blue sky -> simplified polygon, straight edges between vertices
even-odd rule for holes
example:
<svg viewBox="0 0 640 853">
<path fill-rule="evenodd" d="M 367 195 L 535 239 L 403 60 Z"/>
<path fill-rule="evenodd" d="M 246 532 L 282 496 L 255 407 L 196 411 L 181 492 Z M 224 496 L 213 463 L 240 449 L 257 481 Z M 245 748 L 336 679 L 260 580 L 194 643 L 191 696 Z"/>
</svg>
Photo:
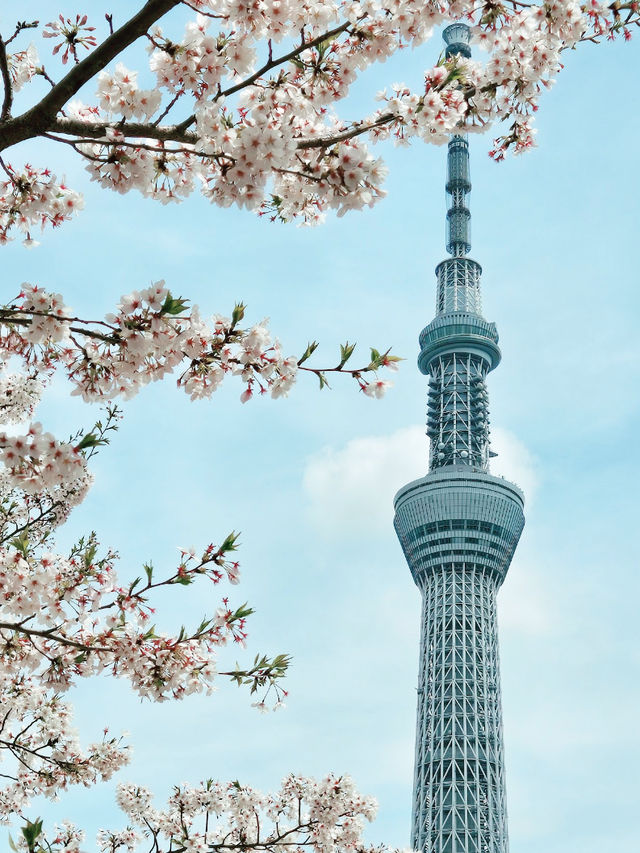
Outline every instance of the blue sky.
<svg viewBox="0 0 640 853">
<path fill-rule="evenodd" d="M 370 344 L 406 357 L 390 394 L 379 403 L 363 397 L 344 379 L 320 394 L 314 381 L 302 378 L 287 400 L 239 402 L 240 387 L 230 383 L 207 402 L 192 404 L 169 382 L 146 389 L 125 407 L 125 419 L 112 445 L 95 460 L 96 486 L 59 537 L 61 548 L 90 528 L 120 552 L 122 576 L 134 577 L 142 560 L 172 567 L 179 546 L 219 541 L 230 529 L 242 530 L 242 582 L 232 600 L 254 606 L 247 659 L 258 651 L 293 654 L 287 710 L 258 716 L 245 694 L 222 683 L 216 696 L 157 706 L 139 703 L 123 686 L 101 678 L 81 685 L 73 694 L 83 737 L 92 738 L 105 724 L 130 731 L 136 760 L 120 777 L 152 785 L 161 798 L 174 782 L 212 776 L 270 789 L 290 770 L 302 773 L 350 772 L 362 790 L 379 798 L 380 814 L 367 837 L 397 846 L 408 845 L 416 697 L 419 600 L 391 525 L 394 490 L 426 471 L 427 441 L 423 434 L 426 382 L 415 366 L 418 333 L 434 315 L 434 265 L 444 257 L 444 149 L 414 144 L 410 149 L 379 148 L 390 168 L 387 199 L 374 210 L 350 215 L 313 230 L 267 224 L 246 213 L 215 208 L 196 196 L 176 208 L 98 191 L 65 152 L 25 147 L 24 159 L 50 166 L 86 195 L 86 211 L 28 252 L 17 242 L 3 249 L 2 302 L 16 293 L 24 279 L 61 292 L 78 314 L 95 318 L 114 307 L 120 295 L 160 278 L 207 313 L 229 312 L 235 300 L 245 300 L 251 322 L 268 316 L 287 353 L 300 353 L 309 339 L 320 339 L 317 364 L 332 364 L 340 342 L 357 340 L 364 361 Z M 637 847 L 638 760 L 638 504 L 640 401 L 639 297 L 636 253 L 639 183 L 636 159 L 638 46 L 635 41 L 576 50 L 539 111 L 537 150 L 497 166 L 489 161 L 490 136 L 472 139 L 473 257 L 483 265 L 484 315 L 498 324 L 504 360 L 489 381 L 492 426 L 499 455 L 494 470 L 515 478 L 527 490 L 526 527 L 500 598 L 500 633 L 511 853 L 624 853 Z M 416 82 L 440 50 L 437 40 L 374 71 L 353 91 L 353 110 L 369 110 L 373 92 L 396 81 Z M 97 789 L 69 792 L 54 807 L 37 804 L 33 811 L 95 828 L 117 818 L 110 784 Z M 98 415 L 56 382 L 38 414 L 46 427 L 63 437 Z M 167 627 L 198 619 L 208 604 L 187 589 L 159 602 Z"/>
</svg>

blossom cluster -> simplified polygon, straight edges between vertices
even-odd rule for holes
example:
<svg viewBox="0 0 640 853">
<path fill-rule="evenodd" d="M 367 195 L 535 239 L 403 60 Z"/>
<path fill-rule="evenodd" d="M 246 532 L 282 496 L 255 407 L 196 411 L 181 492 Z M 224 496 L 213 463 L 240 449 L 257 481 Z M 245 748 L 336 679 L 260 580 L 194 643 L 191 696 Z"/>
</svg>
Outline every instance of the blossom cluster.
<svg viewBox="0 0 640 853">
<path fill-rule="evenodd" d="M 39 58 L 36 47 L 32 44 L 25 49 L 9 55 L 8 60 L 8 65 L 13 91 L 17 93 L 28 83 L 29 83 L 37 72 L 40 65 Z"/>
<path fill-rule="evenodd" d="M 53 56 L 61 52 L 62 65 L 66 65 L 71 56 L 77 64 L 78 60 L 77 48 L 81 46 L 88 50 L 97 45 L 97 40 L 93 34 L 95 27 L 87 24 L 88 15 L 76 15 L 74 19 L 66 18 L 60 13 L 57 19 L 46 24 L 42 33 L 43 39 L 54 39 Z"/>
<path fill-rule="evenodd" d="M 28 533 L 11 537 L 5 525 L 0 532 L 0 599 L 3 605 L 0 623 L 0 693 L 4 716 L 0 726 L 0 756 L 4 755 L 4 775 L 11 783 L 0 790 L 0 822 L 22 812 L 35 795 L 55 796 L 70 784 L 93 784 L 98 778 L 107 779 L 128 761 L 128 748 L 117 738 L 106 738 L 83 751 L 73 728 L 70 706 L 59 697 L 79 678 L 106 672 L 128 680 L 138 696 L 154 700 L 179 699 L 196 692 L 210 693 L 218 672 L 216 662 L 218 649 L 230 641 L 244 646 L 246 635 L 246 618 L 252 611 L 245 606 L 231 610 L 226 597 L 213 615 L 189 632 L 183 628 L 177 636 L 158 632 L 151 624 L 150 593 L 160 586 L 187 586 L 205 577 L 215 584 L 226 578 L 234 585 L 238 580 L 238 564 L 226 555 L 235 548 L 235 536 L 229 536 L 221 546 L 209 545 L 204 552 L 182 551 L 179 566 L 163 578 L 156 578 L 150 566 L 145 567 L 145 584 L 140 578 L 124 586 L 118 583 L 112 552 L 99 557 L 95 537 L 80 541 L 67 558 L 39 547 Z M 248 671 L 236 670 L 227 674 L 240 684 L 275 689 L 277 700 L 283 694 L 277 683 L 286 668 L 287 660 L 281 656 L 271 661 L 264 658 Z"/>
<path fill-rule="evenodd" d="M 137 84 L 137 73 L 129 70 L 120 62 L 112 75 L 104 70 L 98 77 L 99 108 L 107 114 L 115 114 L 125 119 L 140 118 L 150 119 L 156 112 L 160 105 L 162 95 L 158 89 L 150 90 L 140 89 Z"/>
<path fill-rule="evenodd" d="M 0 432 L 0 463 L 4 466 L 5 482 L 11 487 L 18 487 L 28 494 L 33 495 L 46 491 L 50 492 L 58 487 L 64 486 L 69 493 L 74 493 L 79 504 L 91 484 L 91 477 L 87 469 L 84 457 L 73 445 L 67 442 L 58 442 L 51 433 L 43 433 L 41 423 L 32 423 L 26 435 L 9 435 Z"/>
<path fill-rule="evenodd" d="M 365 846 L 362 837 L 365 822 L 373 820 L 378 808 L 374 799 L 360 795 L 350 777 L 330 775 L 320 780 L 294 775 L 284 778 L 279 790 L 269 795 L 238 783 L 222 783 L 210 780 L 195 786 L 177 786 L 163 810 L 154 806 L 152 793 L 146 788 L 130 784 L 118 785 L 117 802 L 130 823 L 123 831 L 101 830 L 98 835 L 99 853 L 140 850 L 144 840 L 160 853 L 176 850 L 185 853 L 207 853 L 211 850 L 258 849 L 266 851 L 276 851 L 290 847 L 300 850 L 309 847 L 323 853 L 341 853 L 358 850 L 368 853 L 382 849 Z M 43 833 L 39 840 L 50 842 L 52 853 L 75 853 L 85 834 L 69 823 L 55 829 L 56 839 Z"/>
<path fill-rule="evenodd" d="M 45 384 L 43 380 L 37 373 L 33 375 L 6 371 L 0 374 L 0 421 L 4 424 L 12 424 L 19 423 L 29 418 L 40 400 Z"/>
<path fill-rule="evenodd" d="M 52 537 L 74 507 L 84 499 L 92 480 L 87 463 L 115 427 L 118 411 L 111 405 L 104 421 L 66 441 L 60 441 L 34 421 L 21 431 L 0 432 L 0 686 L 3 719 L 0 723 L 0 751 L 6 783 L 0 790 L 0 822 L 24 812 L 35 795 L 55 796 L 71 784 L 90 784 L 109 778 L 129 760 L 129 751 L 119 738 L 108 737 L 83 749 L 73 728 L 71 706 L 61 698 L 78 679 L 105 673 L 126 679 L 140 698 L 162 701 L 212 691 L 220 674 L 260 695 L 252 704 L 261 711 L 281 707 L 285 693 L 278 683 L 288 667 L 288 656 L 256 657 L 251 667 L 219 673 L 218 654 L 227 643 L 244 646 L 249 606 L 231 607 L 226 596 L 199 625 L 170 635 L 155 628 L 151 598 L 159 587 L 179 588 L 203 581 L 238 583 L 239 565 L 232 557 L 238 535 L 231 533 L 218 547 L 212 544 L 203 550 L 181 549 L 178 567 L 159 577 L 150 564 L 130 583 L 118 581 L 113 551 L 101 555 L 94 535 L 79 541 L 66 556 L 52 549 Z M 230 318 L 216 315 L 206 321 L 182 299 L 174 298 L 163 282 L 122 297 L 114 313 L 94 323 L 75 317 L 60 295 L 25 282 L 17 299 L 0 309 L 0 415 L 5 423 L 20 423 L 31 416 L 49 376 L 60 366 L 86 401 L 134 395 L 142 386 L 180 369 L 178 382 L 193 399 L 211 394 L 227 374 L 238 376 L 243 384 L 242 403 L 259 391 L 278 397 L 286 395 L 301 370 L 312 371 L 326 385 L 325 371 L 304 366 L 318 344 L 310 344 L 301 358 L 285 357 L 264 322 L 242 330 L 244 306 L 236 305 Z M 311 816 L 323 807 L 324 818 L 305 828 L 320 849 L 349 849 L 359 830 L 358 812 L 347 782 L 335 780 L 317 788 L 309 781 L 303 785 Z M 364 376 L 383 367 L 395 368 L 398 358 L 372 349 L 370 363 L 357 371 L 344 368 L 355 347 L 345 343 L 334 371 L 348 373 L 366 395 L 379 398 L 390 383 Z M 248 808 L 286 808 L 245 789 L 242 797 L 234 786 L 224 786 L 224 818 L 231 833 L 245 832 L 238 821 Z M 184 850 L 201 850 L 211 830 L 193 829 L 208 799 L 193 791 L 183 791 L 185 821 L 179 825 Z M 100 843 L 103 850 L 136 849 L 142 793 L 137 793 L 127 813 L 134 826 L 120 832 L 103 832 Z M 48 843 L 59 853 L 79 850 L 83 834 L 68 823 L 56 828 Z M 157 833 L 177 832 L 175 801 L 158 821 Z M 344 813 L 347 793 L 354 804 Z M 22 361 L 22 374 L 12 367 Z"/>
<path fill-rule="evenodd" d="M 47 224 L 56 227 L 72 217 L 83 205 L 83 198 L 79 193 L 58 182 L 56 176 L 47 169 L 38 169 L 26 164 L 21 171 L 14 170 L 10 165 L 5 167 L 5 179 L 0 180 L 0 245 L 10 241 L 10 231 L 16 228 L 24 234 L 24 243 L 28 248 L 39 244 L 31 235 L 31 231 L 38 226 L 44 228 Z"/>
<path fill-rule="evenodd" d="M 537 3 L 478 3 L 474 0 L 357 0 L 269 0 L 258 4 L 235 0 L 198 0 L 199 15 L 177 36 L 174 18 L 164 27 L 161 11 L 146 33 L 150 86 L 139 84 L 140 71 L 123 66 L 92 68 L 97 88 L 95 104 L 77 102 L 78 86 L 57 116 L 45 122 L 52 139 L 71 145 L 84 159 L 92 179 L 120 193 L 133 189 L 163 202 L 178 201 L 199 187 L 207 199 L 223 207 L 238 205 L 276 219 L 318 223 L 329 209 L 342 213 L 374 204 L 384 195 L 385 166 L 369 152 L 368 143 L 388 138 L 405 145 L 413 138 L 441 145 L 455 128 L 481 132 L 500 122 L 509 122 L 509 132 L 498 139 L 492 154 L 500 160 L 510 147 L 519 153 L 534 145 L 533 117 L 542 92 L 554 83 L 564 52 L 582 40 L 629 38 L 640 17 L 636 1 L 608 3 L 597 0 L 541 0 Z M 431 37 L 434 26 L 462 20 L 470 26 L 474 40 L 489 53 L 483 62 L 454 55 L 425 72 L 424 85 L 412 92 L 401 84 L 381 94 L 382 107 L 370 114 L 346 121 L 336 110 L 359 75 L 374 63 L 385 61 L 400 49 L 419 46 Z M 54 51 L 83 65 L 77 47 L 92 49 L 97 39 L 85 16 L 48 23 L 42 35 L 56 40 Z M 0 198 L 0 232 L 5 240 L 12 226 L 28 231 L 35 222 L 31 195 L 11 180 L 8 194 Z M 8 55 L 16 92 L 37 73 L 44 73 L 32 46 Z M 43 224 L 62 221 L 55 193 L 46 195 L 37 212 Z M 44 171 L 20 180 L 47 185 Z M 43 132 L 41 126 L 25 131 L 25 139 Z M 79 199 L 66 195 L 66 203 L 76 210 Z"/>
<path fill-rule="evenodd" d="M 141 697 L 154 699 L 181 698 L 195 692 L 210 692 L 216 675 L 215 649 L 230 641 L 244 645 L 246 616 L 244 608 L 232 612 L 225 600 L 215 613 L 190 634 L 173 637 L 151 630 L 148 596 L 158 586 L 189 585 L 202 576 L 217 584 L 224 576 L 237 583 L 239 566 L 224 559 L 225 551 L 210 546 L 199 559 L 184 557 L 177 569 L 166 578 L 157 580 L 147 571 L 147 583 L 119 586 L 114 567 L 115 554 L 109 553 L 98 560 L 96 541 L 91 537 L 68 557 L 44 551 L 32 551 L 27 540 L 8 543 L 0 550 L 0 594 L 3 602 L 2 643 L 10 642 L 15 675 L 22 671 L 37 672 L 42 682 L 58 691 L 66 690 L 77 677 L 86 677 L 106 670 L 117 676 L 127 678 Z M 35 646 L 32 641 L 35 636 L 41 638 Z"/>
<path fill-rule="evenodd" d="M 18 814 L 23 813 L 34 796 L 41 795 L 54 798 L 71 784 L 91 785 L 100 780 L 107 780 L 130 761 L 130 749 L 119 738 L 109 737 L 106 732 L 101 740 L 82 748 L 73 725 L 70 705 L 52 691 L 35 676 L 23 673 L 10 666 L 3 666 L 0 675 L 0 694 L 3 699 L 3 714 L 0 732 L 2 747 L 4 785 L 0 790 L 0 824 L 7 824 Z M 13 662 L 14 656 L 3 638 L 3 661 Z"/>
<path fill-rule="evenodd" d="M 231 534 L 218 546 L 211 544 L 199 554 L 195 549 L 181 549 L 179 565 L 163 577 L 157 577 L 151 564 L 144 567 L 144 576 L 122 585 L 114 569 L 116 556 L 112 551 L 100 556 L 95 536 L 80 540 L 67 557 L 47 549 L 48 541 L 71 509 L 83 499 L 91 481 L 86 459 L 105 439 L 113 416 L 112 412 L 105 423 L 69 442 L 59 442 L 34 422 L 25 434 L 0 434 L 0 697 L 3 712 L 0 724 L 0 758 L 3 762 L 4 787 L 0 788 L 0 823 L 24 812 L 35 795 L 54 797 L 71 784 L 90 785 L 109 778 L 129 760 L 129 751 L 119 738 L 106 737 L 83 750 L 73 727 L 71 706 L 60 697 L 77 679 L 103 673 L 127 679 L 138 696 L 156 701 L 182 698 L 196 692 L 210 693 L 218 676 L 217 657 L 220 648 L 230 642 L 245 646 L 247 618 L 252 611 L 245 605 L 231 609 L 227 598 L 195 628 L 166 635 L 152 626 L 150 596 L 160 587 L 180 588 L 201 581 L 239 583 L 239 565 L 229 554 L 235 550 L 237 535 Z M 239 684 L 266 690 L 265 698 L 274 690 L 277 706 L 283 694 L 277 682 L 285 672 L 289 659 L 281 654 L 272 660 L 257 656 L 252 668 L 224 673 Z M 40 306 L 43 302 L 55 308 L 49 318 L 50 334 L 59 340 L 58 317 L 63 313 L 59 301 L 50 295 L 40 300 L 32 291 L 24 298 Z M 44 341 L 43 312 L 38 312 L 34 339 Z M 15 378 L 5 377 L 5 395 L 21 385 Z M 78 840 L 74 830 L 65 826 L 61 837 Z M 30 364 L 37 377 L 37 361 Z"/>
<path fill-rule="evenodd" d="M 284 355 L 278 340 L 271 337 L 266 320 L 244 330 L 238 326 L 244 315 L 244 305 L 237 305 L 230 318 L 218 314 L 205 321 L 195 305 L 188 312 L 185 300 L 174 298 L 164 282 L 160 281 L 143 290 L 122 297 L 116 311 L 98 323 L 88 323 L 72 317 L 61 296 L 25 283 L 19 297 L 10 305 L 0 310 L 0 356 L 5 359 L 15 354 L 27 364 L 53 369 L 61 365 L 74 387 L 74 392 L 87 401 L 109 400 L 118 397 L 131 398 L 146 384 L 179 370 L 178 385 L 193 399 L 208 398 L 218 389 L 226 376 L 237 376 L 243 385 L 240 399 L 244 404 L 255 395 L 269 393 L 274 398 L 286 396 L 294 384 L 301 369 L 321 375 L 324 370 L 302 366 L 303 359 Z M 391 383 L 376 378 L 369 383 L 362 375 L 384 367 L 395 368 L 396 357 L 385 354 L 359 370 L 345 370 L 343 361 L 337 369 L 352 376 L 367 396 L 381 397 Z"/>
</svg>

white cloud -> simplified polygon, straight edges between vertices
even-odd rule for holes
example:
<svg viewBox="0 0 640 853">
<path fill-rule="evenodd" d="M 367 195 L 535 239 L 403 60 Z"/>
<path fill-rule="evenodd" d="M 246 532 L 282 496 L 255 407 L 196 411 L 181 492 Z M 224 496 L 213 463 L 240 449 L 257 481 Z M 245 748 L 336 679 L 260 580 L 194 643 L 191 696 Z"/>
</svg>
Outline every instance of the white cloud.
<svg viewBox="0 0 640 853">
<path fill-rule="evenodd" d="M 503 476 L 517 485 L 524 491 L 527 505 L 532 505 L 539 483 L 535 459 L 525 445 L 509 431 L 500 427 L 491 429 L 491 448 L 499 455 L 491 460 L 491 473 Z"/>
<path fill-rule="evenodd" d="M 373 534 L 377 531 L 386 536 L 390 534 L 393 515 L 393 496 L 404 484 L 423 475 L 427 471 L 428 446 L 424 430 L 418 427 L 407 427 L 387 436 L 358 438 L 350 441 L 341 449 L 326 447 L 308 461 L 304 473 L 304 488 L 310 500 L 310 517 L 325 535 L 332 538 L 339 534 L 355 529 L 362 533 Z"/>
<path fill-rule="evenodd" d="M 388 536 L 393 518 L 393 498 L 397 490 L 410 481 L 421 477 L 427 472 L 428 442 L 422 427 L 413 426 L 400 429 L 390 435 L 352 439 L 342 448 L 327 447 L 309 459 L 303 475 L 304 488 L 309 500 L 309 516 L 322 534 L 331 539 L 357 529 L 359 538 L 362 534 Z M 504 476 L 518 484 L 525 492 L 529 503 L 537 487 L 537 478 L 532 457 L 526 447 L 507 430 L 497 429 L 492 432 L 492 446 L 498 455 L 492 464 L 492 472 Z"/>
<path fill-rule="evenodd" d="M 557 609 L 538 573 L 534 567 L 518 560 L 517 552 L 505 582 L 501 588 L 498 597 L 499 624 L 501 631 L 518 633 L 533 636 L 547 635 L 552 632 L 557 622 Z"/>
</svg>

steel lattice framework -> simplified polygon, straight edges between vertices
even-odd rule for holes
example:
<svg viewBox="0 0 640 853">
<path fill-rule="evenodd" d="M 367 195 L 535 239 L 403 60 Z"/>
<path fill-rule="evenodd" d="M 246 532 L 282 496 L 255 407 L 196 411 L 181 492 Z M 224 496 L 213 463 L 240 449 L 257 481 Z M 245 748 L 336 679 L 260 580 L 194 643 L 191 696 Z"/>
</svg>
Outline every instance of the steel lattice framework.
<svg viewBox="0 0 640 853">
<path fill-rule="evenodd" d="M 429 474 L 401 489 L 395 497 L 395 527 L 413 577 L 423 596 L 412 831 L 412 848 L 427 853 L 508 853 L 496 605 L 496 594 L 504 579 L 524 525 L 523 495 L 516 486 L 487 472 L 490 456 L 487 375 L 501 361 L 496 327 L 481 316 L 480 265 L 466 256 L 470 250 L 470 215 L 466 201 L 471 188 L 467 137 L 457 134 L 449 140 L 447 186 L 450 201 L 447 216 L 447 249 L 451 256 L 437 266 L 437 317 L 421 332 L 418 365 L 429 378 L 427 432 L 430 439 Z M 470 55 L 468 27 L 456 23 L 444 31 L 447 55 Z"/>
</svg>

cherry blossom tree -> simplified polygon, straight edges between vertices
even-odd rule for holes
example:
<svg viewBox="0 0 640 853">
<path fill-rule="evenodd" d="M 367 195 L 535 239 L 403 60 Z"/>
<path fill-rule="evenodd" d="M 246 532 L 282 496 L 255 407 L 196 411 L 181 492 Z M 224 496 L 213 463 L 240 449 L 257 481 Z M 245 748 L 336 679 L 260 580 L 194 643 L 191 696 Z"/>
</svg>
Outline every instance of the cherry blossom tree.
<svg viewBox="0 0 640 853">
<path fill-rule="evenodd" d="M 581 42 L 627 37 L 640 20 L 638 3 L 565 0 L 482 2 L 471 0 L 264 0 L 148 0 L 128 19 L 60 15 L 45 23 L 27 17 L 0 38 L 0 72 L 3 84 L 0 129 L 0 242 L 22 235 L 26 246 L 36 245 L 35 228 L 61 225 L 83 207 L 82 195 L 55 175 L 55 145 L 71 148 L 99 186 L 124 193 L 134 189 L 163 203 L 180 201 L 198 188 L 215 205 L 245 207 L 271 219 L 316 223 L 331 209 L 341 214 L 373 204 L 384 196 L 385 165 L 368 148 L 379 141 L 444 143 L 456 128 L 475 133 L 505 123 L 491 154 L 497 159 L 533 146 L 533 119 L 542 91 L 553 83 L 566 51 Z M 67 693 L 79 679 L 102 673 L 127 679 L 139 696 L 158 702 L 210 691 L 221 676 L 249 689 L 259 710 L 281 706 L 288 655 L 257 655 L 249 665 L 219 670 L 218 657 L 225 644 L 245 645 L 251 608 L 223 594 L 219 606 L 199 624 L 167 635 L 153 621 L 153 598 L 159 588 L 239 582 L 236 532 L 198 550 L 183 550 L 178 565 L 161 572 L 148 563 L 127 582 L 116 576 L 117 555 L 87 533 L 65 555 L 55 551 L 55 533 L 89 491 L 91 457 L 107 445 L 121 413 L 114 403 L 171 374 L 192 400 L 210 397 L 225 380 L 238 381 L 243 404 L 260 395 L 287 396 L 300 375 L 313 374 L 323 388 L 333 373 L 349 376 L 368 397 L 381 397 L 390 384 L 377 371 L 396 367 L 397 357 L 374 349 L 361 367 L 351 368 L 354 344 L 345 343 L 333 368 L 311 367 L 315 341 L 298 357 L 286 356 L 264 322 L 243 329 L 244 305 L 236 304 L 229 317 L 206 318 L 161 282 L 122 298 L 113 314 L 96 321 L 76 316 L 58 295 L 29 284 L 0 311 L 0 418 L 13 428 L 0 434 L 0 587 L 3 599 L 0 633 L 1 758 L 0 822 L 24 817 L 31 799 L 110 778 L 129 761 L 129 745 L 108 733 L 85 748 L 77 741 Z M 181 851 L 314 849 L 326 853 L 364 849 L 360 833 L 376 809 L 344 776 L 315 780 L 290 776 L 276 794 L 263 795 L 234 781 L 176 788 L 165 808 L 156 808 L 150 791 L 130 783 L 119 787 L 118 801 L 129 823 L 125 831 L 100 831 L 99 851 Z M 476 42 L 488 51 L 484 61 L 442 56 L 416 92 L 401 83 L 377 94 L 379 107 L 366 116 L 341 117 L 337 109 L 360 74 L 403 48 L 423 45 L 437 25 L 462 20 L 470 25 Z M 56 370 L 65 374 L 75 395 L 107 406 L 95 425 L 61 441 L 30 420 L 47 383 Z M 37 820 L 24 823 L 14 846 L 30 853 L 80 853 L 83 831 L 65 823 L 51 830 Z M 36 139 L 49 162 L 24 165 L 20 146 Z"/>
<path fill-rule="evenodd" d="M 253 610 L 245 604 L 232 607 L 226 594 L 213 614 L 196 625 L 169 636 L 154 625 L 152 600 L 158 589 L 206 582 L 238 584 L 240 568 L 234 558 L 238 536 L 234 532 L 199 552 L 183 549 L 178 566 L 162 574 L 146 563 L 138 576 L 123 584 L 115 573 L 116 553 L 100 547 L 94 533 L 83 537 L 65 555 L 54 552 L 54 532 L 85 497 L 92 481 L 88 461 L 108 442 L 121 414 L 111 400 L 133 396 L 146 384 L 176 373 L 178 385 L 193 399 L 211 396 L 226 377 L 239 379 L 243 404 L 256 394 L 285 397 L 301 372 L 315 375 L 325 387 L 328 373 L 347 374 L 367 396 L 380 397 L 390 383 L 376 377 L 379 369 L 396 367 L 398 357 L 372 350 L 370 360 L 360 370 L 347 367 L 355 346 L 345 343 L 336 366 L 325 370 L 306 364 L 318 345 L 311 343 L 300 358 L 285 357 L 264 322 L 243 330 L 244 305 L 236 305 L 229 318 L 217 315 L 208 321 L 160 282 L 122 298 L 114 314 L 95 322 L 75 317 L 59 295 L 28 285 L 0 313 L 0 409 L 3 425 L 20 424 L 31 417 L 45 387 L 56 370 L 64 371 L 75 393 L 88 402 L 107 401 L 105 415 L 90 429 L 61 442 L 33 421 L 25 432 L 0 432 L 0 590 L 3 605 L 0 620 L 0 758 L 1 764 L 0 823 L 24 814 L 34 796 L 54 797 L 70 786 L 107 780 L 129 761 L 129 747 L 105 729 L 103 738 L 83 749 L 73 728 L 71 704 L 62 698 L 79 679 L 103 673 L 127 679 L 140 698 L 162 701 L 210 691 L 219 675 L 249 689 L 259 710 L 281 707 L 285 692 L 280 683 L 289 663 L 288 655 L 256 655 L 249 667 L 218 670 L 218 650 L 229 643 L 245 646 L 246 622 Z M 359 846 L 363 819 L 373 817 L 374 803 L 358 795 L 349 779 L 329 777 L 322 782 L 290 776 L 277 794 L 268 797 L 241 785 L 207 782 L 195 788 L 177 788 L 164 811 L 154 808 L 149 791 L 134 785 L 120 785 L 118 800 L 130 824 L 124 831 L 100 831 L 99 851 L 137 850 L 143 841 L 151 851 L 274 850 L 285 846 L 342 852 Z M 47 834 L 40 821 L 25 822 L 17 849 L 66 853 L 79 852 L 84 834 L 67 822 Z"/>
<path fill-rule="evenodd" d="M 455 128 L 480 132 L 500 123 L 507 128 L 496 141 L 491 155 L 500 160 L 510 148 L 520 153 L 534 144 L 533 116 L 543 90 L 553 83 L 566 51 L 581 42 L 609 40 L 621 33 L 626 40 L 640 20 L 638 0 L 537 0 L 273 0 L 147 0 L 129 20 L 110 14 L 90 22 L 86 15 L 60 16 L 45 24 L 26 18 L 0 40 L 0 70 L 5 88 L 0 117 L 0 153 L 10 148 L 12 161 L 0 157 L 0 241 L 22 231 L 27 245 L 34 245 L 33 228 L 63 223 L 82 206 L 82 196 L 55 177 L 53 162 L 36 166 L 16 164 L 20 143 L 37 138 L 74 149 L 93 180 L 120 193 L 135 189 L 164 203 L 179 201 L 197 188 L 215 205 L 246 207 L 270 218 L 315 223 L 331 208 L 340 214 L 374 204 L 383 196 L 384 164 L 370 153 L 369 144 L 390 138 L 403 145 L 416 138 L 441 145 Z M 381 106 L 365 116 L 342 117 L 336 109 L 360 74 L 404 48 L 421 46 L 439 24 L 462 20 L 470 25 L 476 42 L 488 51 L 485 62 L 460 56 L 444 57 L 424 74 L 424 84 L 416 91 L 399 84 L 377 94 Z M 128 68 L 121 58 L 137 50 L 148 53 L 147 68 Z M 31 4 L 21 5 L 21 13 L 27 15 Z"/>
</svg>

